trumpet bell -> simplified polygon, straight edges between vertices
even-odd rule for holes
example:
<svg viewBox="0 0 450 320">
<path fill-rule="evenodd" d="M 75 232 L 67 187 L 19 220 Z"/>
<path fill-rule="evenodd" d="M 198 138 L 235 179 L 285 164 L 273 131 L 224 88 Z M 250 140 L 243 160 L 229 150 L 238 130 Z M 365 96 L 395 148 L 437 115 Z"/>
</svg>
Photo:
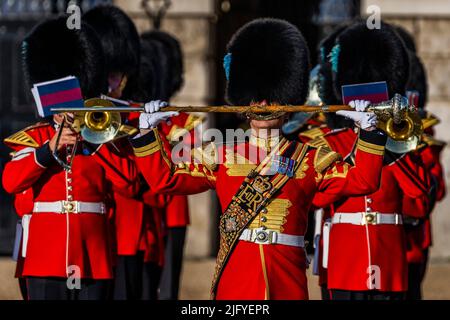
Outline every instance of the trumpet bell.
<svg viewBox="0 0 450 320">
<path fill-rule="evenodd" d="M 369 109 L 377 114 L 379 122 L 377 127 L 388 134 L 388 141 L 386 145 L 386 149 L 392 152 L 399 153 L 404 153 L 410 151 L 415 150 L 420 142 L 420 138 L 423 132 L 423 124 L 417 109 L 413 106 L 410 106 L 407 99 L 398 94 L 397 94 L 390 100 L 376 105 L 372 105 Z"/>
<path fill-rule="evenodd" d="M 386 145 L 386 149 L 392 152 L 399 153 L 405 153 L 416 149 L 420 141 L 420 138 L 423 132 L 423 126 L 419 115 L 414 112 L 407 112 L 404 117 L 397 124 L 394 120 L 394 118 L 390 118 L 385 121 L 379 121 L 378 127 L 388 135 L 388 140 Z"/>
<path fill-rule="evenodd" d="M 389 136 L 386 143 L 386 149 L 392 152 L 400 154 L 406 153 L 411 151 L 417 149 L 418 146 L 420 141 L 418 136 L 411 136 L 406 140 L 402 141 L 398 141 L 393 139 Z"/>
<path fill-rule="evenodd" d="M 116 136 L 121 126 L 121 116 L 119 112 L 101 111 L 102 107 L 113 107 L 114 105 L 112 102 L 107 100 L 94 98 L 85 101 L 85 107 L 95 107 L 99 109 L 98 111 L 93 111 L 85 112 L 82 116 L 82 125 L 80 125 L 80 132 L 84 140 L 96 144 L 102 144 L 113 140 Z"/>
</svg>

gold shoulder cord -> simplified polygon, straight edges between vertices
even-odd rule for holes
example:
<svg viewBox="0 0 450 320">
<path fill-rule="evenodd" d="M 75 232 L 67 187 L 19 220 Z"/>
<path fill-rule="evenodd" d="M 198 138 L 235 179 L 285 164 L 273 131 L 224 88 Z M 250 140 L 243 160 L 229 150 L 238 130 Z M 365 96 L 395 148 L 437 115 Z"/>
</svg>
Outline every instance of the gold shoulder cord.
<svg viewBox="0 0 450 320">
<path fill-rule="evenodd" d="M 321 173 L 327 169 L 331 164 L 337 161 L 342 159 L 342 156 L 338 153 L 326 147 L 322 146 L 320 146 L 316 151 L 316 153 L 314 159 L 314 166 L 317 173 Z"/>
<path fill-rule="evenodd" d="M 300 133 L 300 136 L 304 136 L 311 139 L 315 139 L 320 137 L 324 135 L 325 134 L 321 129 L 320 127 L 314 127 L 314 128 L 304 131 Z"/>
</svg>

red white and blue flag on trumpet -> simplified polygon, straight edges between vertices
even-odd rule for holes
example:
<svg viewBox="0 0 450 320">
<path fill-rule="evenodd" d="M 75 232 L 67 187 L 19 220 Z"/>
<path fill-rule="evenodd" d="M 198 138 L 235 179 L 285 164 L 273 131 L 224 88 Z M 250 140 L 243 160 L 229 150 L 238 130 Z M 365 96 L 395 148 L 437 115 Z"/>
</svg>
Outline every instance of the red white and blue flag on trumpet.
<svg viewBox="0 0 450 320">
<path fill-rule="evenodd" d="M 343 104 L 349 104 L 350 101 L 357 100 L 364 100 L 369 101 L 372 103 L 378 103 L 383 102 L 389 100 L 387 84 L 384 80 L 380 82 L 362 83 L 358 84 L 344 85 L 342 87 L 342 96 Z"/>
<path fill-rule="evenodd" d="M 77 108 L 84 107 L 84 102 L 78 79 L 73 76 L 69 76 L 60 79 L 34 84 L 31 90 L 36 104 L 39 116 L 44 117 L 51 116 L 54 112 L 51 111 L 52 108 Z"/>
</svg>

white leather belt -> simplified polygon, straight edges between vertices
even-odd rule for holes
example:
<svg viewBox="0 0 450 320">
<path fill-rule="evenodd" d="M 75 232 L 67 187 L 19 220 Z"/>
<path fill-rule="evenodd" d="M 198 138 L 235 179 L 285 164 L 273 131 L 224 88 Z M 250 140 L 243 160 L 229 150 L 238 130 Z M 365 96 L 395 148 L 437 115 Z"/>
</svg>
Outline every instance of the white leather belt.
<svg viewBox="0 0 450 320">
<path fill-rule="evenodd" d="M 98 202 L 92 202 L 70 201 L 56 201 L 54 202 L 35 202 L 34 204 L 33 213 L 61 213 L 59 214 L 68 213 L 72 213 L 76 214 L 81 213 L 89 213 L 106 214 L 106 209 L 104 203 Z"/>
<path fill-rule="evenodd" d="M 240 240 L 252 242 L 259 244 L 280 244 L 297 247 L 304 247 L 304 237 L 302 236 L 292 235 L 280 233 L 276 231 L 270 230 L 265 230 L 262 228 L 258 228 L 256 229 L 244 229 L 239 239 Z"/>
<path fill-rule="evenodd" d="M 28 239 L 29 237 L 29 228 L 30 222 L 32 215 L 30 214 L 25 214 L 22 218 L 22 226 L 23 230 L 22 237 L 22 257 L 25 258 L 26 256 Z"/>
<path fill-rule="evenodd" d="M 403 224 L 403 220 L 401 214 L 391 213 L 367 212 L 358 212 L 356 213 L 335 213 L 332 219 L 332 224 L 337 224 L 344 223 L 356 225 L 363 225 L 370 224 L 368 225 L 387 224 L 399 225 Z"/>
</svg>

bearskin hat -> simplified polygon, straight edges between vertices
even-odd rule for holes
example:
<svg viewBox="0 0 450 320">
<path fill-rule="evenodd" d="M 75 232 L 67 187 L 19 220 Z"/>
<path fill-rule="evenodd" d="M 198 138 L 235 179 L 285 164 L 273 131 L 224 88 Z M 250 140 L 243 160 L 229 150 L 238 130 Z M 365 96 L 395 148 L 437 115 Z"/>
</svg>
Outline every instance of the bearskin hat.
<svg viewBox="0 0 450 320">
<path fill-rule="evenodd" d="M 284 20 L 264 18 L 255 20 L 245 25 L 235 33 L 228 45 L 224 63 L 228 80 L 226 92 L 226 99 L 230 104 L 239 105 L 248 105 L 253 102 L 265 101 L 269 103 L 290 104 L 303 104 L 306 99 L 308 92 L 309 66 L 309 51 L 306 43 L 300 31 L 293 25 Z"/>
<path fill-rule="evenodd" d="M 172 90 L 172 84 L 168 70 L 170 65 L 169 58 L 166 47 L 159 41 L 154 39 L 147 39 L 141 38 L 141 61 L 138 73 L 131 77 L 127 86 L 124 91 L 123 96 L 126 99 L 130 99 L 136 101 L 162 100 L 167 101 L 170 99 Z"/>
<path fill-rule="evenodd" d="M 414 38 L 407 30 L 400 26 L 396 25 L 395 30 L 402 40 L 408 50 L 409 59 L 410 65 L 409 76 L 408 81 L 406 87 L 407 90 L 414 90 L 418 91 L 419 95 L 417 108 L 424 108 L 427 100 L 428 91 L 428 87 L 426 71 L 423 64 L 421 60 L 416 53 L 416 47 Z"/>
<path fill-rule="evenodd" d="M 329 56 L 331 51 L 335 44 L 336 39 L 348 26 L 348 24 L 344 24 L 339 26 L 335 29 L 325 38 L 320 42 L 319 47 L 319 54 L 318 61 L 319 65 L 318 76 L 318 81 L 319 95 L 322 101 L 328 104 L 339 104 L 340 100 L 336 96 L 334 93 L 333 82 L 333 77 L 332 73 L 331 64 L 329 60 Z"/>
<path fill-rule="evenodd" d="M 341 88 L 343 85 L 381 81 L 387 81 L 388 93 L 391 98 L 395 93 L 404 94 L 409 74 L 409 59 L 407 50 L 392 26 L 385 23 L 381 23 L 380 29 L 368 29 L 364 22 L 359 22 L 349 27 L 338 36 L 330 58 L 334 80 L 334 88 L 336 96 L 341 98 Z"/>
<path fill-rule="evenodd" d="M 413 37 L 407 30 L 402 27 L 397 25 L 393 25 L 394 28 L 399 37 L 401 38 L 405 45 L 407 49 L 413 52 L 416 52 L 416 46 L 415 41 Z"/>
<path fill-rule="evenodd" d="M 160 54 L 158 51 L 158 47 L 147 41 L 141 40 L 141 56 L 139 70 L 135 75 L 129 78 L 128 83 L 123 93 L 123 98 L 135 101 L 147 101 L 161 99 L 161 80 L 159 77 L 161 66 L 159 59 Z"/>
<path fill-rule="evenodd" d="M 131 19 L 119 8 L 111 5 L 100 5 L 91 9 L 84 14 L 82 19 L 90 25 L 96 32 L 101 42 L 104 51 L 106 66 L 108 73 L 112 73 L 119 72 L 128 75 L 132 75 L 136 72 L 139 65 L 140 57 L 140 42 L 139 35 L 135 26 Z"/>
<path fill-rule="evenodd" d="M 406 86 L 406 90 L 416 90 L 419 94 L 418 100 L 418 104 L 416 107 L 423 109 L 426 104 L 428 96 L 428 87 L 427 76 L 425 68 L 422 62 L 418 56 L 412 52 L 409 52 L 410 62 L 410 69 L 408 81 Z"/>
<path fill-rule="evenodd" d="M 24 74 L 30 87 L 35 83 L 53 80 L 71 75 L 75 76 L 79 79 L 82 92 L 86 98 L 97 97 L 102 93 L 106 92 L 107 86 L 105 68 L 102 48 L 94 31 L 86 24 L 82 22 L 80 30 L 71 30 L 67 28 L 66 23 L 67 17 L 63 17 L 49 19 L 37 25 L 24 39 L 22 45 L 22 54 Z"/>
<path fill-rule="evenodd" d="M 341 99 L 337 97 L 334 90 L 332 66 L 329 57 L 337 38 L 350 24 L 346 23 L 339 26 L 335 29 L 324 39 L 323 39 L 319 45 L 319 55 L 318 60 L 319 64 L 318 77 L 318 84 L 319 96 L 324 104 L 342 104 Z M 347 127 L 351 127 L 354 125 L 352 120 L 334 113 L 326 113 L 326 121 L 328 126 L 332 129 Z"/>
<path fill-rule="evenodd" d="M 170 90 L 167 94 L 169 98 L 173 96 L 176 92 L 180 90 L 184 82 L 183 57 L 181 46 L 178 40 L 173 36 L 166 32 L 158 30 L 154 30 L 143 33 L 140 38 L 147 42 L 152 40 L 160 42 L 163 46 L 164 50 L 166 53 L 168 61 L 167 69 L 165 71 L 168 77 L 168 81 L 170 82 L 169 89 Z"/>
</svg>

